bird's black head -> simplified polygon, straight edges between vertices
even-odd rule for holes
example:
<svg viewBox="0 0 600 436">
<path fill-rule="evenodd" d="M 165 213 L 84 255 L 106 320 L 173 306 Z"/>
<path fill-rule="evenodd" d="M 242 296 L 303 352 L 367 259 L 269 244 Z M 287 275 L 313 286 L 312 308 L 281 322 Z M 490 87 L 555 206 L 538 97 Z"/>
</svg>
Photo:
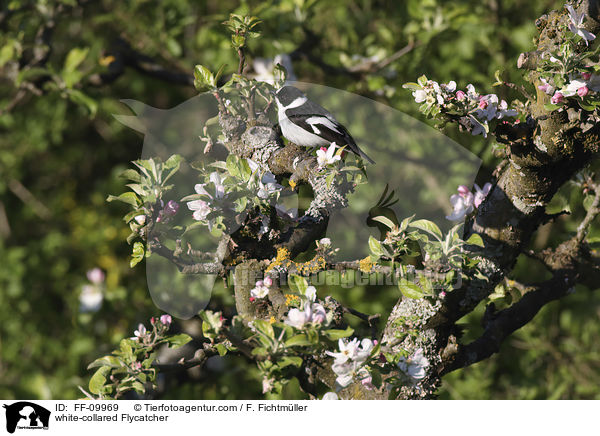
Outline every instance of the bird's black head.
<svg viewBox="0 0 600 436">
<path fill-rule="evenodd" d="M 281 105 L 285 107 L 292 103 L 295 100 L 299 98 L 305 97 L 303 93 L 298 89 L 290 85 L 286 85 L 279 89 L 276 94 L 276 97 Z"/>
</svg>

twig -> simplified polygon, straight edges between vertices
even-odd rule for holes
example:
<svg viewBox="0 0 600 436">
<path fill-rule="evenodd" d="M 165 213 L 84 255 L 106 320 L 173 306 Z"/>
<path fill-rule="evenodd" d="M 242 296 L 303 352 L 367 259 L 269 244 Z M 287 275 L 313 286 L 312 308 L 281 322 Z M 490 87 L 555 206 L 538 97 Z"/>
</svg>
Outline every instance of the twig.
<svg viewBox="0 0 600 436">
<path fill-rule="evenodd" d="M 50 210 L 39 200 L 20 182 L 15 179 L 11 179 L 8 184 L 9 188 L 21 201 L 31 207 L 35 214 L 41 218 L 45 220 L 50 218 L 52 214 Z"/>
<path fill-rule="evenodd" d="M 193 367 L 199 366 L 203 366 L 209 358 L 218 355 L 218 352 L 216 348 L 207 344 L 205 347 L 196 351 L 193 358 L 188 360 L 182 359 L 176 363 L 164 364 L 156 363 L 152 366 L 161 371 L 169 371 L 186 370 Z"/>
<path fill-rule="evenodd" d="M 587 233 L 589 227 L 591 223 L 594 219 L 600 212 L 600 184 L 592 184 L 591 186 L 595 193 L 594 198 L 592 203 L 588 209 L 587 213 L 584 219 L 580 224 L 577 229 L 576 239 L 578 243 L 581 243 L 584 239 Z"/>
</svg>

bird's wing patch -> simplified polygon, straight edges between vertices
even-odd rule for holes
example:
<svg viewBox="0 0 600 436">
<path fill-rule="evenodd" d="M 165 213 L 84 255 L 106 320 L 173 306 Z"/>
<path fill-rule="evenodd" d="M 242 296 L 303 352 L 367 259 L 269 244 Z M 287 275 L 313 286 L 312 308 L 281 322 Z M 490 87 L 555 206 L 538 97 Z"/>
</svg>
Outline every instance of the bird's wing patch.
<svg viewBox="0 0 600 436">
<path fill-rule="evenodd" d="M 328 118 L 323 116 L 312 116 L 308 118 L 307 117 L 306 121 L 313 129 L 316 134 L 320 134 L 320 130 L 319 127 L 325 127 L 339 134 L 343 134 L 341 133 L 339 125 Z"/>
<path fill-rule="evenodd" d="M 325 117 L 318 115 L 307 116 L 307 115 L 294 114 L 292 115 L 288 115 L 288 119 L 293 123 L 305 130 L 318 136 L 329 142 L 335 142 L 340 145 L 349 143 L 348 135 L 343 127 L 338 124 L 333 123 Z M 334 126 L 335 130 L 328 126 Z M 313 121 L 310 123 L 306 122 L 309 120 Z"/>
</svg>

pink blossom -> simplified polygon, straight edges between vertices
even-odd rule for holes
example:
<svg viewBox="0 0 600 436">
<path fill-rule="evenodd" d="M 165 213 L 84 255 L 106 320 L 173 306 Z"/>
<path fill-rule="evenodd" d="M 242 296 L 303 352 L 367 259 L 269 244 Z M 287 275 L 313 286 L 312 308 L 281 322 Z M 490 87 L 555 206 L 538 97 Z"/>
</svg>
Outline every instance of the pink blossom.
<svg viewBox="0 0 600 436">
<path fill-rule="evenodd" d="M 86 273 L 88 280 L 94 284 L 98 285 L 102 283 L 103 282 L 105 278 L 105 274 L 104 273 L 101 269 L 97 267 L 90 270 Z"/>
<path fill-rule="evenodd" d="M 161 323 L 166 326 L 169 326 L 172 322 L 172 318 L 170 315 L 166 314 L 165 314 L 160 317 L 160 319 Z"/>
<path fill-rule="evenodd" d="M 586 72 L 582 73 L 582 79 L 587 81 L 588 80 L 591 78 L 591 73 L 589 72 Z"/>
<path fill-rule="evenodd" d="M 586 86 L 582 86 L 584 87 L 580 87 L 577 91 L 577 94 L 581 97 L 585 97 L 589 92 L 589 88 Z"/>
<path fill-rule="evenodd" d="M 559 104 L 563 102 L 564 101 L 564 97 L 562 93 L 558 92 L 556 92 L 551 99 L 551 103 L 554 104 Z"/>
<path fill-rule="evenodd" d="M 466 96 L 466 93 L 464 91 L 458 90 L 460 91 L 457 91 L 455 95 L 456 95 L 456 99 L 459 101 L 461 101 L 465 100 Z"/>
<path fill-rule="evenodd" d="M 460 185 L 457 190 L 459 194 L 463 197 L 465 197 L 469 192 L 470 194 L 470 189 L 465 185 Z"/>
<path fill-rule="evenodd" d="M 174 200 L 170 200 L 167 204 L 164 209 L 164 213 L 169 216 L 173 216 L 177 213 L 179 208 L 179 204 L 175 201 Z"/>
<path fill-rule="evenodd" d="M 473 205 L 474 203 L 475 208 L 478 208 L 479 206 L 483 201 L 489 193 L 492 187 L 491 183 L 486 183 L 483 188 L 481 188 L 476 184 L 475 183 L 476 192 L 474 196 Z"/>
<path fill-rule="evenodd" d="M 547 94 L 552 94 L 554 91 L 556 89 L 543 78 L 541 78 L 542 85 L 539 85 L 538 88 L 539 89 L 543 92 Z"/>
<path fill-rule="evenodd" d="M 479 106 L 477 106 L 481 109 L 486 109 L 488 106 L 488 101 L 483 97 L 481 97 L 479 102 Z"/>
<path fill-rule="evenodd" d="M 272 278 L 268 276 L 264 278 L 263 283 L 265 286 L 270 287 L 272 286 L 273 282 Z"/>
</svg>

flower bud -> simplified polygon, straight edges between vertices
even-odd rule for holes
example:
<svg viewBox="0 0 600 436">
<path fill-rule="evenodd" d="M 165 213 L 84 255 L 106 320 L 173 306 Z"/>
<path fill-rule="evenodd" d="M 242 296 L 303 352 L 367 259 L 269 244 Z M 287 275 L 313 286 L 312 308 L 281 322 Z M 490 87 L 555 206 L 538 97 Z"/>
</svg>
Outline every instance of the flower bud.
<svg viewBox="0 0 600 436">
<path fill-rule="evenodd" d="M 558 92 L 556 92 L 551 99 L 551 103 L 554 104 L 559 104 L 563 102 L 564 100 L 564 96 L 562 93 Z"/>
<path fill-rule="evenodd" d="M 272 278 L 268 276 L 264 278 L 263 282 L 265 286 L 270 287 L 272 286 L 273 282 Z"/>
<path fill-rule="evenodd" d="M 464 91 L 458 90 L 460 91 L 457 91 L 455 95 L 456 95 L 456 99 L 459 101 L 461 101 L 465 100 L 466 96 L 466 93 Z"/>
<path fill-rule="evenodd" d="M 164 209 L 165 214 L 169 216 L 173 216 L 177 213 L 179 208 L 179 204 L 175 201 L 174 200 L 170 200 L 167 204 Z"/>
<path fill-rule="evenodd" d="M 588 80 L 591 78 L 591 73 L 587 72 L 583 72 L 585 73 L 582 73 L 582 79 L 587 81 Z"/>
<path fill-rule="evenodd" d="M 160 321 L 163 325 L 168 326 L 172 323 L 172 318 L 170 315 L 166 314 L 165 314 L 160 317 Z"/>
<path fill-rule="evenodd" d="M 577 91 L 577 94 L 581 97 L 583 97 L 587 96 L 589 92 L 589 88 L 586 86 L 582 86 L 584 87 L 580 87 Z"/>
<path fill-rule="evenodd" d="M 470 189 L 465 185 L 460 185 L 457 190 L 460 195 L 463 196 L 468 195 L 466 194 L 470 193 Z"/>
</svg>

